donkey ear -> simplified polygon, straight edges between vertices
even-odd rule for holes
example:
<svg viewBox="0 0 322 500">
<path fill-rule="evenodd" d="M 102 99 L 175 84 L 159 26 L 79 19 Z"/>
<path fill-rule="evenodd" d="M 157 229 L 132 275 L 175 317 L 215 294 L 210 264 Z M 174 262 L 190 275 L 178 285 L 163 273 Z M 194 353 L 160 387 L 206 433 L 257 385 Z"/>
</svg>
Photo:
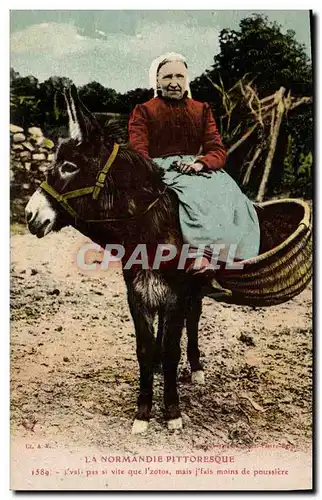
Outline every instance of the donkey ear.
<svg viewBox="0 0 322 500">
<path fill-rule="evenodd" d="M 101 127 L 95 118 L 80 100 L 76 87 L 73 85 L 70 87 L 65 89 L 64 93 L 69 120 L 69 133 L 71 138 L 76 140 L 80 143 L 86 140 L 94 132 L 98 133 L 101 131 Z"/>
</svg>

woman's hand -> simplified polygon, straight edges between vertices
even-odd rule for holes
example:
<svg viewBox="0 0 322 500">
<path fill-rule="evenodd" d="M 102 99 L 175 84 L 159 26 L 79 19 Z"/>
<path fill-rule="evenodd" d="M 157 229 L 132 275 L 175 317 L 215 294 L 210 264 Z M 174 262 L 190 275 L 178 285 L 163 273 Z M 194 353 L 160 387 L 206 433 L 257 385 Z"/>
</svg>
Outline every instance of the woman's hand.
<svg viewBox="0 0 322 500">
<path fill-rule="evenodd" d="M 192 169 L 196 172 L 199 172 L 203 170 L 204 169 L 204 165 L 200 162 L 195 162 L 191 165 Z"/>
<path fill-rule="evenodd" d="M 196 172 L 200 172 L 202 169 L 203 171 L 204 166 L 202 163 L 198 162 L 182 162 L 182 161 L 177 163 L 178 167 L 179 170 L 183 173 Z"/>
</svg>

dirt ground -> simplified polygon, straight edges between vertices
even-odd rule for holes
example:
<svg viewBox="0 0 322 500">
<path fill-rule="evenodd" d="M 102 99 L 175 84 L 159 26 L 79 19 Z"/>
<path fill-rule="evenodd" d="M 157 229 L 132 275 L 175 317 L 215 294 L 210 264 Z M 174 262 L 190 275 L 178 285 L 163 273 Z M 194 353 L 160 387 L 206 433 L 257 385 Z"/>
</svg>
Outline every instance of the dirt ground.
<svg viewBox="0 0 322 500">
<path fill-rule="evenodd" d="M 79 446 L 98 446 L 121 452 L 136 453 L 142 448 L 154 450 L 162 447 L 176 451 L 207 450 L 215 443 L 245 447 L 273 443 L 304 449 L 310 446 L 312 426 L 312 309 L 311 286 L 290 302 L 269 308 L 250 308 L 216 303 L 210 299 L 204 299 L 199 338 L 206 378 L 205 386 L 192 386 L 186 356 L 186 334 L 182 338 L 182 352 L 179 375 L 179 390 L 184 421 L 184 430 L 171 432 L 165 426 L 162 405 L 162 376 L 156 376 L 153 414 L 148 433 L 132 437 L 130 433 L 135 410 L 138 387 L 138 366 L 136 361 L 134 328 L 129 313 L 122 276 L 118 268 L 87 273 L 78 269 L 75 259 L 77 251 L 87 240 L 72 228 L 66 228 L 59 233 L 51 234 L 40 240 L 24 231 L 12 235 L 11 310 L 11 405 L 12 435 L 19 437 L 35 437 L 65 444 L 75 443 Z"/>
</svg>

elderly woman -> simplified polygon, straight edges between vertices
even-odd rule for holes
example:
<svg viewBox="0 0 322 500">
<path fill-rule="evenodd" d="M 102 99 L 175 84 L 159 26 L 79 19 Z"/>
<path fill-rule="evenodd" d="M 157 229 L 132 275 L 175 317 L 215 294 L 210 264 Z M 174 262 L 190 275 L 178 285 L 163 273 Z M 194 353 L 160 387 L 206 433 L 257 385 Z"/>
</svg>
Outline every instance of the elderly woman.
<svg viewBox="0 0 322 500">
<path fill-rule="evenodd" d="M 177 194 L 179 201 L 179 215 L 184 241 L 197 249 L 203 245 L 207 248 L 214 244 L 221 245 L 219 261 L 232 260 L 232 249 L 234 259 L 241 260 L 256 256 L 259 249 L 259 226 L 256 212 L 251 202 L 240 190 L 236 183 L 223 169 L 226 158 L 226 152 L 217 129 L 209 104 L 196 101 L 191 98 L 186 61 L 182 54 L 168 53 L 154 60 L 150 69 L 150 83 L 155 92 L 155 97 L 145 103 L 135 107 L 129 121 L 129 138 L 131 146 L 147 158 L 153 159 L 165 172 L 165 181 Z M 205 254 L 203 258 L 198 259 L 199 270 L 190 265 L 190 271 L 212 278 L 211 283 L 214 293 L 229 293 L 222 288 L 214 278 L 213 268 Z M 196 257 L 201 255 L 197 252 Z"/>
</svg>

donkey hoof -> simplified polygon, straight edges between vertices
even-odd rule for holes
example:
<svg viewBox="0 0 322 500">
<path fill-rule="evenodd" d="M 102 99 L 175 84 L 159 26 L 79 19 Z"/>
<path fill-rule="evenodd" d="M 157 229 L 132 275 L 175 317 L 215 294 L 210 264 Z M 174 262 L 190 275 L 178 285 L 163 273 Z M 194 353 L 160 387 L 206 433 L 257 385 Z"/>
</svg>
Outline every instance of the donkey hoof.
<svg viewBox="0 0 322 500">
<path fill-rule="evenodd" d="M 183 428 L 183 424 L 182 419 L 181 417 L 173 419 L 172 419 L 167 422 L 168 430 L 174 430 L 181 429 Z"/>
<path fill-rule="evenodd" d="M 192 372 L 191 377 L 192 384 L 203 385 L 205 385 L 205 380 L 204 371 L 202 370 L 198 370 L 194 372 Z"/>
<path fill-rule="evenodd" d="M 135 419 L 132 426 L 132 434 L 140 434 L 146 432 L 148 428 L 149 422 L 145 420 L 141 420 Z"/>
</svg>

